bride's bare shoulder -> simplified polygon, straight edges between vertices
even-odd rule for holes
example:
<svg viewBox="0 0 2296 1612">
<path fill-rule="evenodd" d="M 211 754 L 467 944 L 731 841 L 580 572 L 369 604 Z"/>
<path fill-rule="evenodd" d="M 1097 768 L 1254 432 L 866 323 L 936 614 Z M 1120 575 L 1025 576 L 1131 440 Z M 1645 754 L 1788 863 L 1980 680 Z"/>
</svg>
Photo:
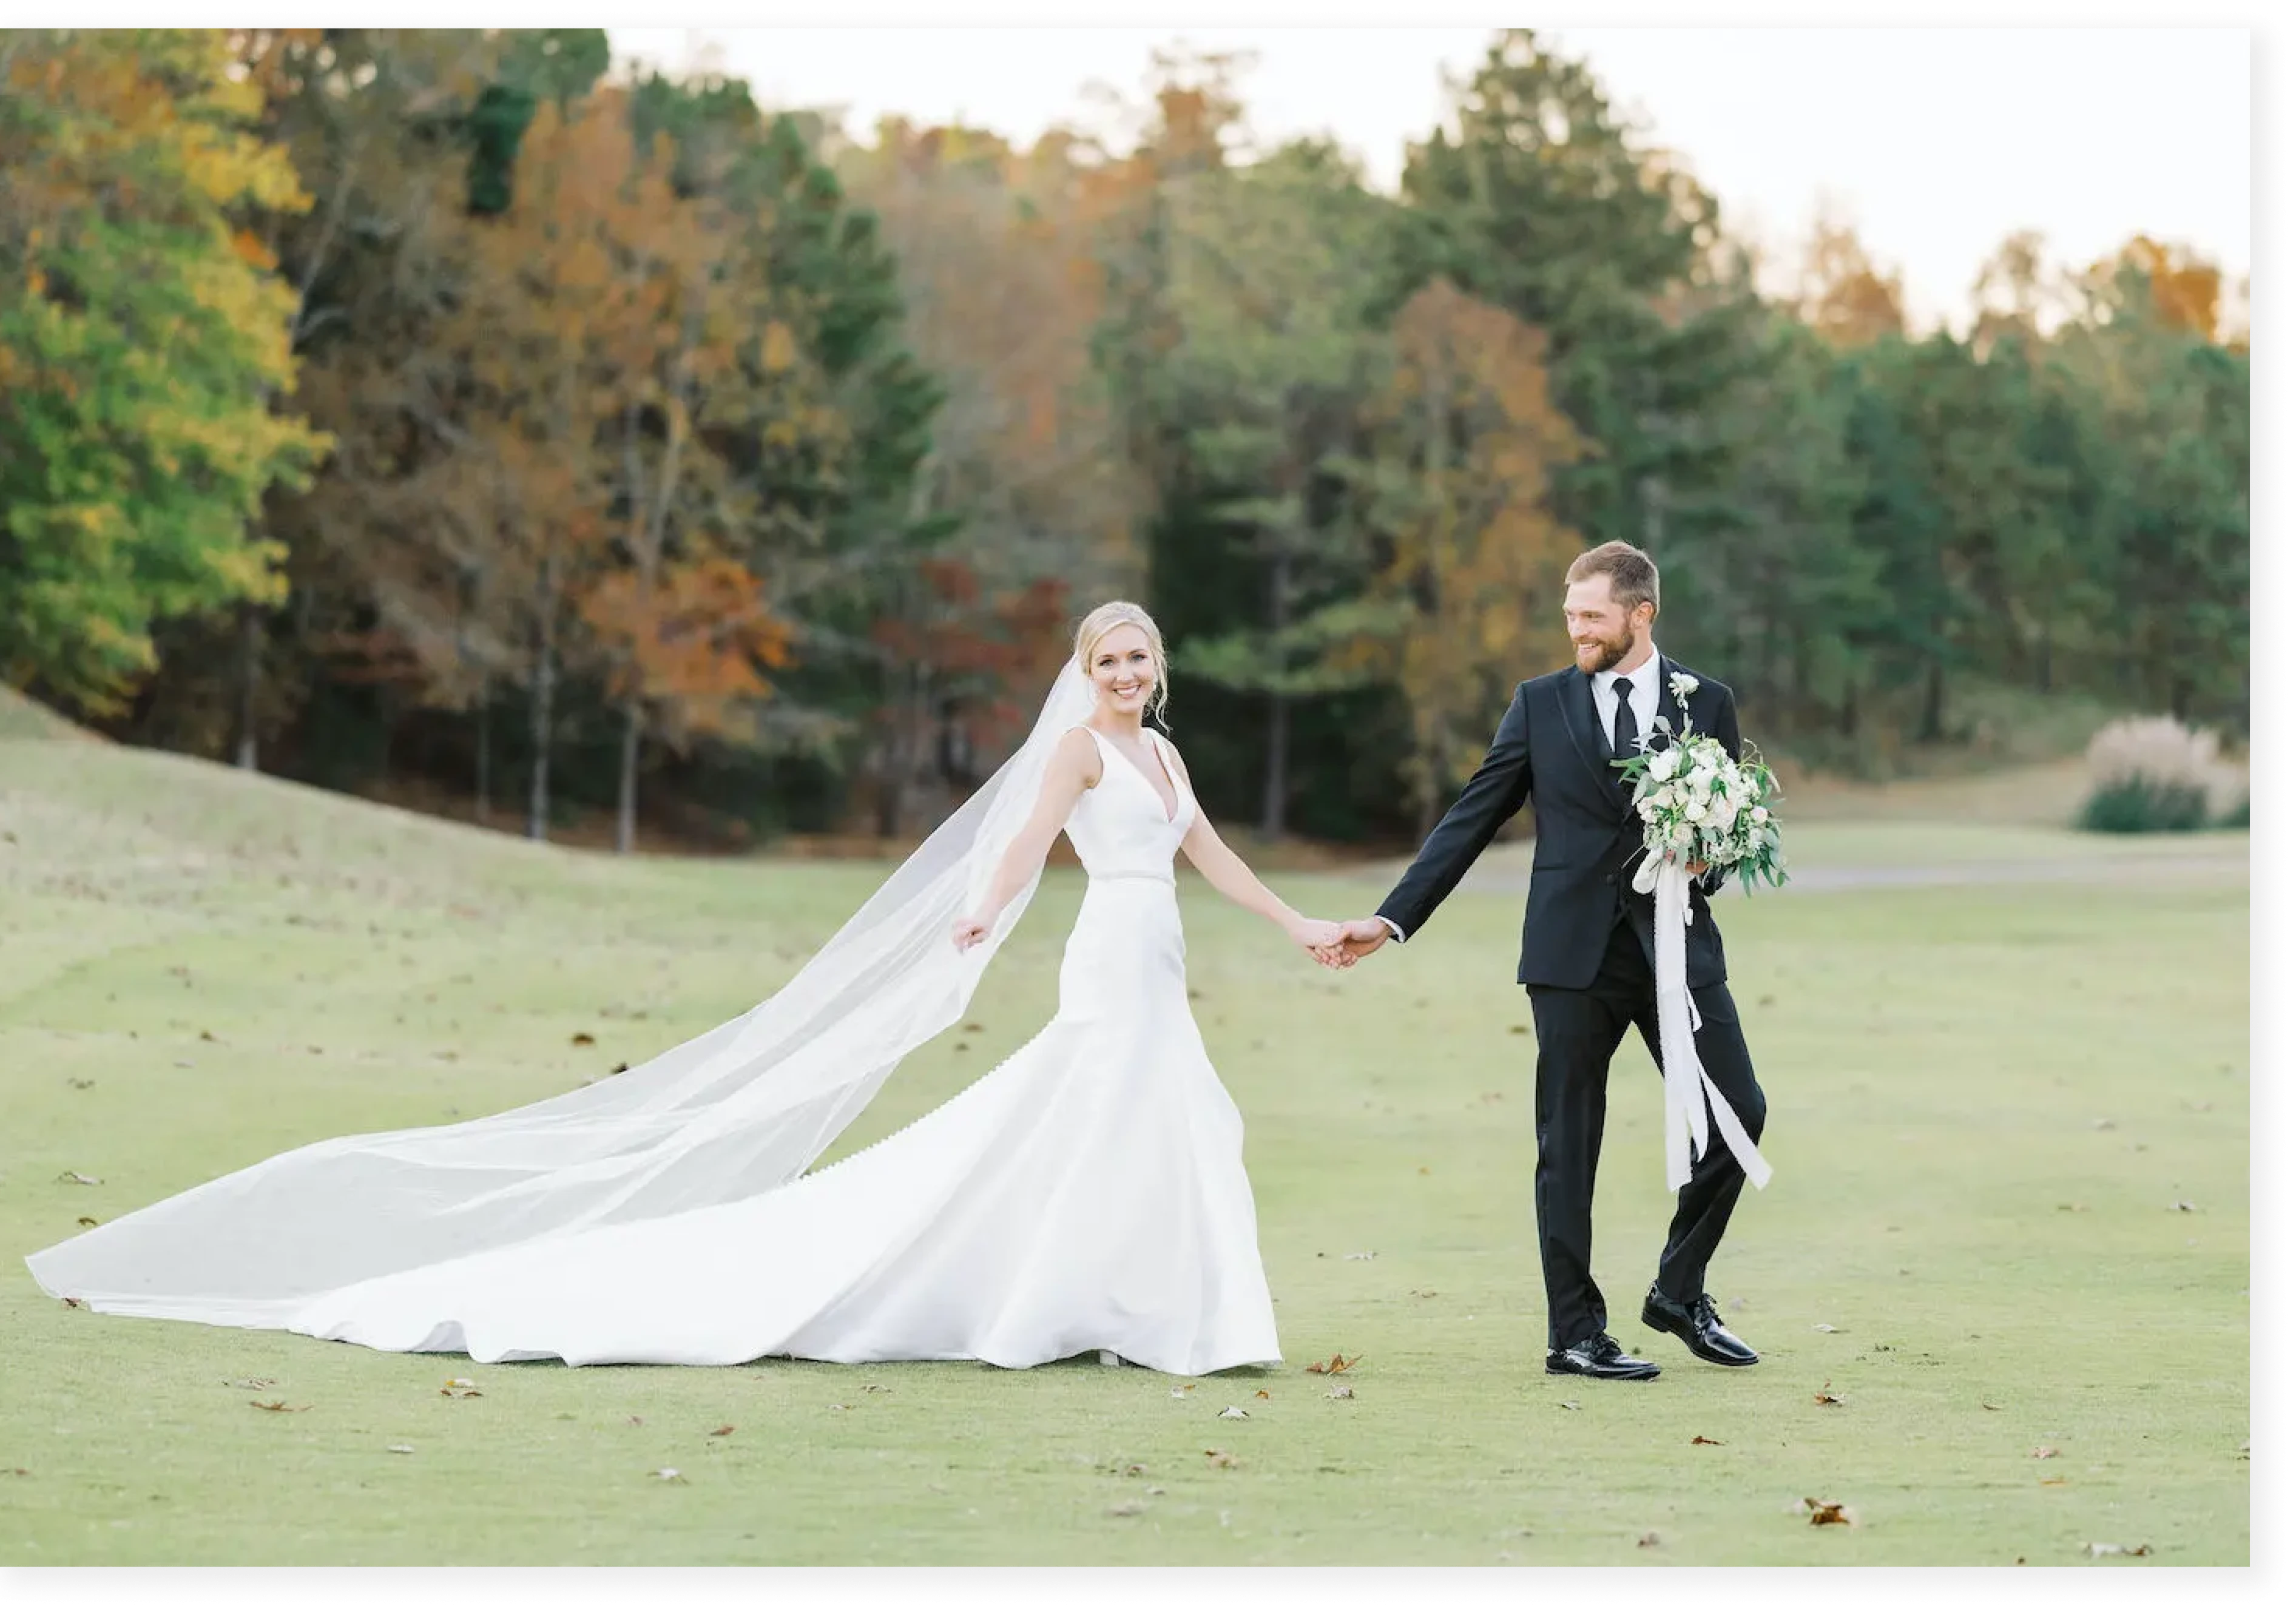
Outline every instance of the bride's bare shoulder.
<svg viewBox="0 0 2296 1612">
<path fill-rule="evenodd" d="M 1087 788 L 1095 787 L 1099 781 L 1103 767 L 1101 750 L 1087 727 L 1080 724 L 1068 730 L 1062 736 L 1054 752 L 1055 764 Z"/>
</svg>

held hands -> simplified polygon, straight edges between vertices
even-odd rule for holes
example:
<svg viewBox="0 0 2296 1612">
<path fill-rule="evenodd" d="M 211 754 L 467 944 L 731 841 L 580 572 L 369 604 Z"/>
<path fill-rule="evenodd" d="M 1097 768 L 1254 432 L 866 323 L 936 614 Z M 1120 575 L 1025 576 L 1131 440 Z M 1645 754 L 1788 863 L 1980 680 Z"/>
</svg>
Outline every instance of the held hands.
<svg viewBox="0 0 2296 1612">
<path fill-rule="evenodd" d="M 1324 966 L 1335 969 L 1349 968 L 1393 937 L 1383 921 L 1376 918 L 1349 920 L 1343 923 L 1304 923 L 1294 936 Z M 1316 931 L 1312 939 L 1304 931 Z"/>
<path fill-rule="evenodd" d="M 1298 918 L 1286 924 L 1286 932 L 1294 942 L 1303 947 L 1319 963 L 1330 968 L 1347 967 L 1341 945 L 1343 926 L 1325 921 Z"/>
</svg>

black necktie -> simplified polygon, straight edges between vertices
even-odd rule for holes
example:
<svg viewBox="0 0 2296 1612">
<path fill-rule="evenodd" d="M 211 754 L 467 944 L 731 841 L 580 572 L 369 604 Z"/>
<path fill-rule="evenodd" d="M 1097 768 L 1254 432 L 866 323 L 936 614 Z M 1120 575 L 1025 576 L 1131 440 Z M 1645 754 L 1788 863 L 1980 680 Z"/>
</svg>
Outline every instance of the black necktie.
<svg viewBox="0 0 2296 1612">
<path fill-rule="evenodd" d="M 1612 686 L 1616 700 L 1612 738 L 1615 758 L 1625 759 L 1636 754 L 1640 731 L 1632 713 L 1629 684 L 1625 678 L 1616 678 Z"/>
</svg>

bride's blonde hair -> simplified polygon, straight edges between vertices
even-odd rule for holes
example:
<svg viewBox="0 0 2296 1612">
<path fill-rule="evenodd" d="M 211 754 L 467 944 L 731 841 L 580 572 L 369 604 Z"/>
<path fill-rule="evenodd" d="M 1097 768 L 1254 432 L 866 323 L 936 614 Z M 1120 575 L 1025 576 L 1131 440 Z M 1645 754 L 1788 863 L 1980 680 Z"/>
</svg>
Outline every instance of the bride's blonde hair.
<svg viewBox="0 0 2296 1612">
<path fill-rule="evenodd" d="M 1140 628 L 1147 637 L 1156 684 L 1146 714 L 1161 721 L 1169 685 L 1166 652 L 1160 629 L 1144 608 L 1127 601 L 1112 601 L 1097 607 L 1084 618 L 1078 630 L 1075 643 L 1075 663 L 1087 676 L 1091 676 L 1091 658 L 1101 639 L 1119 626 L 1128 625 Z"/>
</svg>

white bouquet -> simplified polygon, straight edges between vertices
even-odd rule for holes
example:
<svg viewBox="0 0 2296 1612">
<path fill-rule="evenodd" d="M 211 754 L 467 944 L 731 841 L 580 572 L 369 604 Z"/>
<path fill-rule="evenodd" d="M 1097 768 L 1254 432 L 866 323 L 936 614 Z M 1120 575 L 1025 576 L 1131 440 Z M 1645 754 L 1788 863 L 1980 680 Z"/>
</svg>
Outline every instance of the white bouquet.
<svg viewBox="0 0 2296 1612">
<path fill-rule="evenodd" d="M 1687 732 L 1677 741 L 1614 763 L 1635 785 L 1634 808 L 1644 824 L 1646 856 L 1636 873 L 1635 888 L 1650 894 L 1664 865 L 1701 863 L 1737 876 L 1750 893 L 1759 880 L 1778 888 L 1787 881 L 1778 823 L 1770 804 L 1778 797 L 1774 776 L 1750 747 L 1744 757 L 1732 758 L 1717 738 Z"/>
<path fill-rule="evenodd" d="M 1635 810 L 1644 825 L 1644 856 L 1635 876 L 1634 888 L 1654 896 L 1654 973 L 1666 1102 L 1665 1141 L 1668 1185 L 1679 1190 L 1709 1143 L 1709 1114 L 1754 1186 L 1766 1186 L 1771 1173 L 1729 1102 L 1703 1070 L 1693 1038 L 1702 1023 L 1686 985 L 1685 931 L 1693 920 L 1689 870 L 1694 863 L 1736 873 L 1748 892 L 1759 879 L 1775 887 L 1786 882 L 1778 822 L 1769 806 L 1777 795 L 1774 775 L 1751 747 L 1734 758 L 1718 739 L 1686 731 L 1661 745 L 1647 741 L 1638 754 L 1612 763 L 1633 782 Z M 1696 681 L 1678 673 L 1671 683 L 1685 710 Z"/>
</svg>

